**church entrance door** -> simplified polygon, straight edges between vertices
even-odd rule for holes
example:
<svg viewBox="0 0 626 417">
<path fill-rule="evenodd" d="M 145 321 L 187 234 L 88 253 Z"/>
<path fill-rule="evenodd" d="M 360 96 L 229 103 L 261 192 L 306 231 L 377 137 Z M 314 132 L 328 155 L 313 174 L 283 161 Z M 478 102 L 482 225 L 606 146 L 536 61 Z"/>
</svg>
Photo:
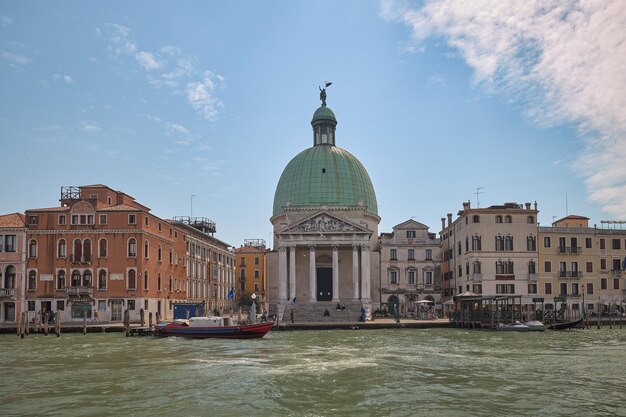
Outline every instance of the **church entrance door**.
<svg viewBox="0 0 626 417">
<path fill-rule="evenodd" d="M 318 292 L 317 297 L 317 301 L 331 301 L 333 297 L 332 291 L 332 268 L 317 268 L 317 290 Z"/>
</svg>

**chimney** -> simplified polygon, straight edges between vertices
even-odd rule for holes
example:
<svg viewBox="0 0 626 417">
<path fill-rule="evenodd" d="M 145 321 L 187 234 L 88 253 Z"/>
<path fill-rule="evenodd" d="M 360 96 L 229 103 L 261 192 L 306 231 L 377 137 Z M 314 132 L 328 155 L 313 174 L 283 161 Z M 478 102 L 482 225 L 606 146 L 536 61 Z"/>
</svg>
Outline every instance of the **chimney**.
<svg viewBox="0 0 626 417">
<path fill-rule="evenodd" d="M 531 204 L 532 203 L 526 202 L 525 205 L 527 210 L 530 210 Z"/>
<path fill-rule="evenodd" d="M 446 228 L 446 225 L 445 218 L 441 218 L 441 224 L 442 230 Z"/>
<path fill-rule="evenodd" d="M 448 226 L 450 226 L 452 222 L 452 213 L 447 213 L 447 218 Z"/>
<path fill-rule="evenodd" d="M 469 201 L 467 202 L 463 202 L 463 210 L 468 210 L 470 208 L 470 204 Z"/>
<path fill-rule="evenodd" d="M 535 200 L 534 205 L 534 210 L 537 211 L 537 203 Z"/>
</svg>

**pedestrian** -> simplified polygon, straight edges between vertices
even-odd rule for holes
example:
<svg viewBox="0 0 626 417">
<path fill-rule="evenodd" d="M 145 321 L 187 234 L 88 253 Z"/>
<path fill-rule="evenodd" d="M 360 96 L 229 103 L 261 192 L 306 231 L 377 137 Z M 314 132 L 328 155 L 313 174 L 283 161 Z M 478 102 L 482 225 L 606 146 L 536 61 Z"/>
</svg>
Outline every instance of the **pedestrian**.
<svg viewBox="0 0 626 417">
<path fill-rule="evenodd" d="M 99 315 L 98 310 L 94 310 L 93 317 L 93 321 L 94 323 L 98 323 L 98 317 Z"/>
<path fill-rule="evenodd" d="M 328 317 L 330 314 L 329 315 L 329 311 L 330 310 L 326 309 L 324 311 L 324 317 Z"/>
<path fill-rule="evenodd" d="M 294 323 L 294 312 L 292 308 L 290 311 L 290 317 L 291 323 Z"/>
</svg>

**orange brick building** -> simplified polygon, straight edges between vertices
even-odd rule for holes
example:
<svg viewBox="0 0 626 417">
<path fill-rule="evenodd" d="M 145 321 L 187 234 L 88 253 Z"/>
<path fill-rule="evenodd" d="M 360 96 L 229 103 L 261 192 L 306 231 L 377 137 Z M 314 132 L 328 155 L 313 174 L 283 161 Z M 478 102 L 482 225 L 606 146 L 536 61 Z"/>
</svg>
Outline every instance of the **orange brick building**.
<svg viewBox="0 0 626 417">
<path fill-rule="evenodd" d="M 0 216 L 0 323 L 14 323 L 23 311 L 24 298 L 23 298 L 26 273 L 25 274 L 26 235 L 25 216 L 19 212 Z"/>
<path fill-rule="evenodd" d="M 267 250 L 265 241 L 258 239 L 248 239 L 244 241 L 244 245 L 234 250 L 237 264 L 238 290 L 239 294 L 255 294 L 257 297 L 257 302 L 261 304 L 265 302 L 266 280 L 266 269 L 265 265 Z"/>
</svg>

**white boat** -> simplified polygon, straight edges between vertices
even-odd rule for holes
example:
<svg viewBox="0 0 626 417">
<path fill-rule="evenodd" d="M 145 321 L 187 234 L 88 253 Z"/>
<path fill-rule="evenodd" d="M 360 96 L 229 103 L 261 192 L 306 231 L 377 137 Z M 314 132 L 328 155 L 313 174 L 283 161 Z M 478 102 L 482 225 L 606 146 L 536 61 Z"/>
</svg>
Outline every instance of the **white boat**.
<svg viewBox="0 0 626 417">
<path fill-rule="evenodd" d="M 543 323 L 540 321 L 536 320 L 532 320 L 532 321 L 525 322 L 524 325 L 528 326 L 530 331 L 542 331 L 546 330 L 547 326 Z"/>
<path fill-rule="evenodd" d="M 530 331 L 530 327 L 518 321 L 513 322 L 515 323 L 499 323 L 497 330 L 502 331 Z"/>
</svg>

